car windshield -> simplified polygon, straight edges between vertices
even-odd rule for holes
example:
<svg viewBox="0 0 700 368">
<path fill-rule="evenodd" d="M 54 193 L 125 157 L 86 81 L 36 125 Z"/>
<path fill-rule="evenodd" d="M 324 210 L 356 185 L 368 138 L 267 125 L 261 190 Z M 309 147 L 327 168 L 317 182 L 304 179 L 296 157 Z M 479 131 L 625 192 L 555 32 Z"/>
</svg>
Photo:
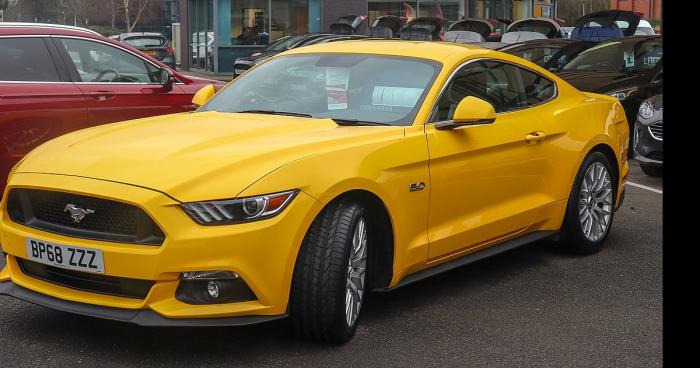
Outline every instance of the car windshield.
<svg viewBox="0 0 700 368">
<path fill-rule="evenodd" d="M 239 112 L 263 112 L 305 116 L 386 125 L 411 125 L 441 66 L 439 62 L 414 58 L 360 54 L 325 54 L 291 55 L 274 58 L 240 77 L 221 91 L 198 111 Z"/>
<path fill-rule="evenodd" d="M 653 68 L 661 59 L 663 55 L 663 48 L 662 39 L 649 39 L 617 41 L 604 42 L 581 53 L 561 68 L 562 70 L 620 72 L 630 72 L 648 70 Z"/>
<path fill-rule="evenodd" d="M 163 37 L 153 36 L 140 36 L 138 37 L 130 37 L 123 40 L 127 44 L 134 47 L 157 47 L 166 45 L 166 41 Z"/>
</svg>

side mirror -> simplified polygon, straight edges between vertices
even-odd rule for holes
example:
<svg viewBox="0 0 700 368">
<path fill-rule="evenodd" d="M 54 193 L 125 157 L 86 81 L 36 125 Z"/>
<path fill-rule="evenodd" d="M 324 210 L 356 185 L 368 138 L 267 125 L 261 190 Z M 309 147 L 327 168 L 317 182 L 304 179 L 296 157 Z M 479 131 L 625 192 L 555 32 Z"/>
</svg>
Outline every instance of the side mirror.
<svg viewBox="0 0 700 368">
<path fill-rule="evenodd" d="M 496 115 L 494 107 L 488 102 L 473 96 L 468 96 L 461 100 L 457 106 L 452 120 L 441 121 L 434 124 L 437 130 L 450 130 L 464 126 L 480 125 L 493 123 L 496 119 Z"/>
<path fill-rule="evenodd" d="M 192 103 L 195 108 L 198 108 L 206 103 L 213 97 L 216 92 L 214 87 L 212 84 L 208 84 L 195 93 L 192 100 Z"/>
<path fill-rule="evenodd" d="M 163 68 L 165 69 L 160 69 L 159 78 L 159 83 L 161 84 L 164 91 L 168 92 L 172 90 L 172 87 L 175 82 L 175 78 L 173 74 L 167 69 Z"/>
</svg>

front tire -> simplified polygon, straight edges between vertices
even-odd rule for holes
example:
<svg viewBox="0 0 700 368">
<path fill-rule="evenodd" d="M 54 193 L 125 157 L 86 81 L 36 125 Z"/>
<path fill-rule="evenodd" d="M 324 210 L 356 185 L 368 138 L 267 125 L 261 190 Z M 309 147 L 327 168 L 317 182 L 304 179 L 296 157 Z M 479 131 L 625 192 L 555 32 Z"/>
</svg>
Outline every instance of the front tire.
<svg viewBox="0 0 700 368">
<path fill-rule="evenodd" d="M 568 202 L 562 230 L 561 244 L 569 251 L 578 254 L 591 254 L 599 251 L 610 232 L 614 215 L 614 203 L 616 196 L 617 183 L 613 175 L 612 166 L 606 155 L 598 151 L 589 154 L 584 161 L 576 177 Z"/>
<path fill-rule="evenodd" d="M 306 338 L 334 343 L 343 343 L 348 341 L 354 334 L 358 324 L 361 309 L 365 294 L 365 277 L 367 266 L 368 244 L 368 231 L 370 224 L 364 207 L 354 201 L 343 199 L 331 203 L 313 222 L 305 237 L 298 256 L 293 278 L 290 300 L 290 316 L 296 333 Z"/>
</svg>

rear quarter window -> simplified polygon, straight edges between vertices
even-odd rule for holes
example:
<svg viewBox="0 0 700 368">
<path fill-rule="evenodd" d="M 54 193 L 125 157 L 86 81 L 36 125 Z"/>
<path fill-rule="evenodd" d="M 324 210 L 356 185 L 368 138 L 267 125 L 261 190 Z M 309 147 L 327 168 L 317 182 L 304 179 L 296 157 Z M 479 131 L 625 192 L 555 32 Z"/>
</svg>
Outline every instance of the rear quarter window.
<svg viewBox="0 0 700 368">
<path fill-rule="evenodd" d="M 42 39 L 38 38 L 0 38 L 0 81 L 52 82 L 60 81 L 56 68 Z"/>
</svg>

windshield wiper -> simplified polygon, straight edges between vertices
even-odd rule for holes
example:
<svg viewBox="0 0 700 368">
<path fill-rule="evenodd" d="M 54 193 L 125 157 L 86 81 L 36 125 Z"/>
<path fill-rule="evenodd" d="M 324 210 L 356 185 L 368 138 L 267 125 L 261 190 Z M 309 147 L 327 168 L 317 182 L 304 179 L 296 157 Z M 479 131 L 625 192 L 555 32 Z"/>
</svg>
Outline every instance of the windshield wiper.
<svg viewBox="0 0 700 368">
<path fill-rule="evenodd" d="M 392 126 L 392 124 L 379 122 L 363 121 L 355 119 L 347 119 L 331 118 L 337 125 L 342 126 Z"/>
<path fill-rule="evenodd" d="M 312 118 L 312 115 L 303 113 L 289 112 L 282 111 L 268 110 L 245 110 L 241 111 L 237 111 L 237 113 L 245 113 L 264 114 L 277 115 L 292 116 L 303 117 Z"/>
</svg>

